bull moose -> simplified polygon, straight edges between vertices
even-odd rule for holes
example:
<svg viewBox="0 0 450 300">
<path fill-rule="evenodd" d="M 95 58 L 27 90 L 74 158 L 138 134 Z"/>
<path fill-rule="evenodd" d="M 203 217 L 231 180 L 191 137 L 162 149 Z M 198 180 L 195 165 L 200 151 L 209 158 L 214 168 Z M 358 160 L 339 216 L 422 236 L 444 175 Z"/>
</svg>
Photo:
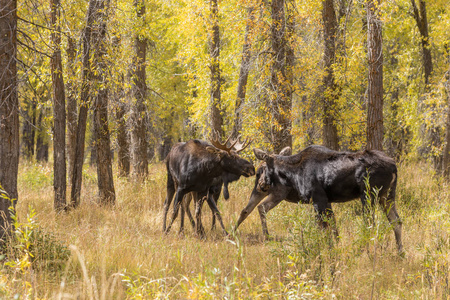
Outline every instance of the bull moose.
<svg viewBox="0 0 450 300">
<path fill-rule="evenodd" d="M 312 202 L 320 223 L 323 227 L 327 227 L 329 218 L 335 218 L 330 203 L 337 202 L 345 202 L 359 197 L 365 207 L 368 201 L 374 203 L 374 197 L 367 198 L 371 191 L 366 191 L 368 187 L 379 189 L 378 200 L 393 227 L 399 253 L 403 255 L 403 248 L 401 238 L 402 223 L 396 209 L 395 198 L 397 179 L 397 169 L 394 160 L 380 151 L 374 150 L 367 150 L 360 152 L 338 152 L 322 146 L 310 146 L 293 156 L 270 155 L 260 149 L 254 149 L 255 156 L 266 163 L 263 175 L 259 180 L 259 186 L 263 189 L 269 187 L 273 188 L 282 185 L 291 188 L 296 191 L 300 201 L 305 202 Z"/>
<path fill-rule="evenodd" d="M 205 141 L 197 140 L 192 140 L 174 145 L 166 158 L 167 178 L 167 195 L 164 203 L 163 214 L 163 232 L 168 233 L 173 223 L 177 216 L 183 197 L 188 193 L 193 192 L 196 208 L 195 213 L 197 222 L 196 227 L 196 231 L 199 236 L 204 236 L 204 230 L 201 221 L 201 209 L 204 198 L 217 218 L 225 234 L 227 234 L 220 215 L 213 197 L 214 179 L 221 176 L 225 173 L 248 177 L 255 175 L 255 169 L 252 163 L 240 157 L 238 153 L 247 147 L 251 142 L 247 139 L 246 143 L 240 144 L 240 148 L 234 148 L 238 143 L 238 138 L 229 146 L 227 145 L 230 139 L 229 137 L 226 142 L 222 144 L 216 139 L 211 140 L 211 144 Z M 169 225 L 166 228 L 166 223 L 167 213 L 175 193 L 173 212 Z M 184 220 L 184 213 L 182 212 L 181 219 L 180 232 L 183 232 Z"/>
</svg>

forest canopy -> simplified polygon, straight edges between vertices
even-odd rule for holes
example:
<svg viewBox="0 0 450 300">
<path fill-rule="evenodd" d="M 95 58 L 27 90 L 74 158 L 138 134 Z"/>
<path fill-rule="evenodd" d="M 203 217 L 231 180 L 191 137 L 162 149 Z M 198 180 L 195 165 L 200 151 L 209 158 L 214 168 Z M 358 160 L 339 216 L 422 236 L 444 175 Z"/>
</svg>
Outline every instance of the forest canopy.
<svg viewBox="0 0 450 300">
<path fill-rule="evenodd" d="M 130 105 L 133 101 L 130 92 L 133 79 L 130 72 L 133 61 L 135 36 L 144 41 L 147 47 L 145 65 L 146 81 L 145 109 L 146 135 L 150 152 L 160 149 L 165 142 L 169 144 L 195 137 L 207 137 L 210 131 L 211 75 L 210 41 L 213 23 L 217 22 L 219 30 L 220 113 L 223 117 L 223 132 L 231 133 L 235 122 L 234 113 L 239 110 L 242 121 L 242 135 L 257 136 L 255 142 L 270 148 L 272 144 L 271 127 L 278 125 L 267 103 L 270 92 L 271 61 L 274 59 L 270 37 L 272 21 L 270 4 L 264 1 L 219 1 L 217 15 L 211 14 L 210 1 L 146 1 L 144 16 L 137 17 L 135 4 L 129 1 L 106 1 L 106 32 L 105 43 L 110 103 L 109 110 L 114 111 L 122 101 Z M 393 155 L 415 155 L 428 142 L 421 132 L 423 125 L 437 130 L 437 142 L 425 152 L 431 156 L 441 155 L 443 151 L 447 105 L 446 76 L 448 69 L 449 14 L 446 1 L 439 0 L 426 2 L 426 21 L 428 25 L 428 46 L 432 59 L 432 71 L 428 85 L 425 85 L 421 43 L 423 38 L 416 22 L 411 0 L 384 1 L 379 4 L 380 18 L 383 25 L 384 147 Z M 291 130 L 294 148 L 298 149 L 310 144 L 323 142 L 322 130 L 324 114 L 322 106 L 324 68 L 324 25 L 321 14 L 324 1 L 285 1 L 284 18 L 287 37 L 284 41 L 292 51 L 293 59 L 289 88 L 292 93 L 291 111 L 285 112 L 292 123 Z M 365 147 L 365 124 L 367 105 L 367 26 L 365 1 L 334 1 L 338 26 L 336 34 L 336 55 L 332 66 L 339 95 L 328 112 L 334 115 L 341 149 L 359 150 Z M 38 131 L 47 140 L 51 140 L 51 74 L 49 58 L 52 49 L 49 43 L 51 30 L 48 2 L 18 1 L 18 26 L 19 94 L 23 127 L 38 109 L 42 114 L 42 124 Z M 62 62 L 68 98 L 78 98 L 81 89 L 82 45 L 88 1 L 62 1 L 60 18 Z M 245 98 L 240 104 L 237 95 L 244 48 L 247 43 L 249 48 L 248 77 Z M 109 124 L 115 145 L 116 121 L 111 117 Z M 129 118 L 130 110 L 126 111 L 125 118 Z M 72 58 L 70 51 L 76 51 Z"/>
</svg>

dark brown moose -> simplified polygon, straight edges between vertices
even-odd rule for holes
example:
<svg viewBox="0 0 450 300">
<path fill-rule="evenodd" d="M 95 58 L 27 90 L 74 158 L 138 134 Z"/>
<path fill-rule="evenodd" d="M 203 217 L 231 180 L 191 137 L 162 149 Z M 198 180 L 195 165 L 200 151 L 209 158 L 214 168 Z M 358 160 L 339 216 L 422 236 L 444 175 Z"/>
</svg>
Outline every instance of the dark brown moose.
<svg viewBox="0 0 450 300">
<path fill-rule="evenodd" d="M 197 222 L 196 227 L 196 231 L 199 236 L 204 236 L 204 230 L 201 221 L 201 208 L 205 197 L 209 206 L 217 218 L 225 234 L 227 234 L 215 202 L 213 196 L 214 179 L 228 173 L 240 176 L 250 177 L 255 174 L 254 165 L 237 154 L 250 144 L 248 140 L 243 144 L 238 144 L 238 140 L 234 141 L 231 146 L 227 146 L 229 139 L 222 145 L 218 140 L 214 139 L 210 143 L 199 140 L 192 140 L 174 145 L 166 159 L 166 165 L 168 174 L 167 179 L 167 195 L 164 204 L 163 215 L 163 232 L 168 233 L 176 217 L 183 198 L 186 194 L 192 192 L 196 206 L 195 213 Z M 166 228 L 166 223 L 167 213 L 175 193 L 172 217 L 168 226 Z M 181 218 L 180 233 L 183 232 L 184 224 L 184 213 L 182 212 Z M 241 145 L 240 149 L 237 145 Z"/>
<path fill-rule="evenodd" d="M 373 204 L 375 200 L 372 195 L 372 189 L 378 189 L 378 200 L 393 228 L 399 253 L 403 255 L 403 248 L 401 238 L 402 223 L 395 206 L 395 198 L 397 179 L 397 170 L 394 160 L 380 151 L 374 150 L 368 150 L 354 153 L 334 151 L 322 146 L 310 146 L 293 156 L 270 155 L 260 149 L 254 149 L 255 156 L 266 163 L 266 167 L 258 184 L 262 189 L 275 188 L 281 185 L 294 189 L 302 202 L 312 202 L 320 223 L 324 227 L 328 226 L 328 220 L 334 216 L 331 206 L 332 202 L 345 202 L 359 197 L 365 207 L 368 201 Z M 369 194 L 371 199 L 367 199 Z M 367 191 L 368 186 L 371 190 Z"/>
</svg>

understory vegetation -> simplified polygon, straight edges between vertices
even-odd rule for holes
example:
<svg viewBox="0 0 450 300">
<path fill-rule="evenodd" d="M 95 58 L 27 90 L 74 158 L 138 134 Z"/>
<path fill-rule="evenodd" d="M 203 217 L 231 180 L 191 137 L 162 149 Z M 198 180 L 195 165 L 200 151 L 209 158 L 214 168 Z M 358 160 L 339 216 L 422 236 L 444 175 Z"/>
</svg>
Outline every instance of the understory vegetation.
<svg viewBox="0 0 450 300">
<path fill-rule="evenodd" d="M 340 237 L 338 241 L 332 237 L 330 232 L 318 228 L 312 206 L 283 203 L 268 214 L 268 226 L 274 240 L 263 242 L 258 212 L 254 211 L 235 233 L 224 239 L 220 229 L 210 230 L 211 218 L 209 209 L 205 207 L 203 215 L 207 236 L 205 240 L 198 239 L 187 222 L 184 237 L 178 234 L 179 219 L 170 235 L 162 235 L 162 206 L 165 196 L 165 169 L 162 163 L 151 165 L 149 179 L 140 184 L 116 177 L 117 205 L 113 208 L 99 206 L 96 201 L 95 169 L 86 168 L 83 192 L 84 201 L 80 207 L 68 212 L 56 214 L 53 208 L 52 173 L 50 165 L 25 163 L 20 166 L 19 191 L 21 200 L 17 206 L 15 240 L 8 250 L 9 255 L 1 258 L 0 297 L 7 299 L 273 299 L 448 299 L 450 295 L 450 199 L 448 183 L 433 174 L 431 166 L 416 162 L 400 163 L 397 196 L 398 209 L 403 221 L 403 237 L 406 254 L 403 258 L 397 255 L 394 234 L 381 210 L 377 207 L 369 221 L 362 217 L 360 201 L 334 205 Z M 251 192 L 255 178 L 246 178 L 230 186 L 231 198 L 227 201 L 219 199 L 219 207 L 228 230 L 235 223 Z"/>
</svg>

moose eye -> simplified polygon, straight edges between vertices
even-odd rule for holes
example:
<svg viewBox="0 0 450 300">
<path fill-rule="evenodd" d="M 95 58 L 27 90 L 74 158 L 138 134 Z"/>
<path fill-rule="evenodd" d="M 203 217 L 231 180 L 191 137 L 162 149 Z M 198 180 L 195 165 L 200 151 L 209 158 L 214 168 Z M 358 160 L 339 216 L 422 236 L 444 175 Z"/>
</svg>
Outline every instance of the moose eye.
<svg viewBox="0 0 450 300">
<path fill-rule="evenodd" d="M 279 177 L 284 180 L 287 180 L 287 176 L 283 173 L 279 173 Z"/>
</svg>

